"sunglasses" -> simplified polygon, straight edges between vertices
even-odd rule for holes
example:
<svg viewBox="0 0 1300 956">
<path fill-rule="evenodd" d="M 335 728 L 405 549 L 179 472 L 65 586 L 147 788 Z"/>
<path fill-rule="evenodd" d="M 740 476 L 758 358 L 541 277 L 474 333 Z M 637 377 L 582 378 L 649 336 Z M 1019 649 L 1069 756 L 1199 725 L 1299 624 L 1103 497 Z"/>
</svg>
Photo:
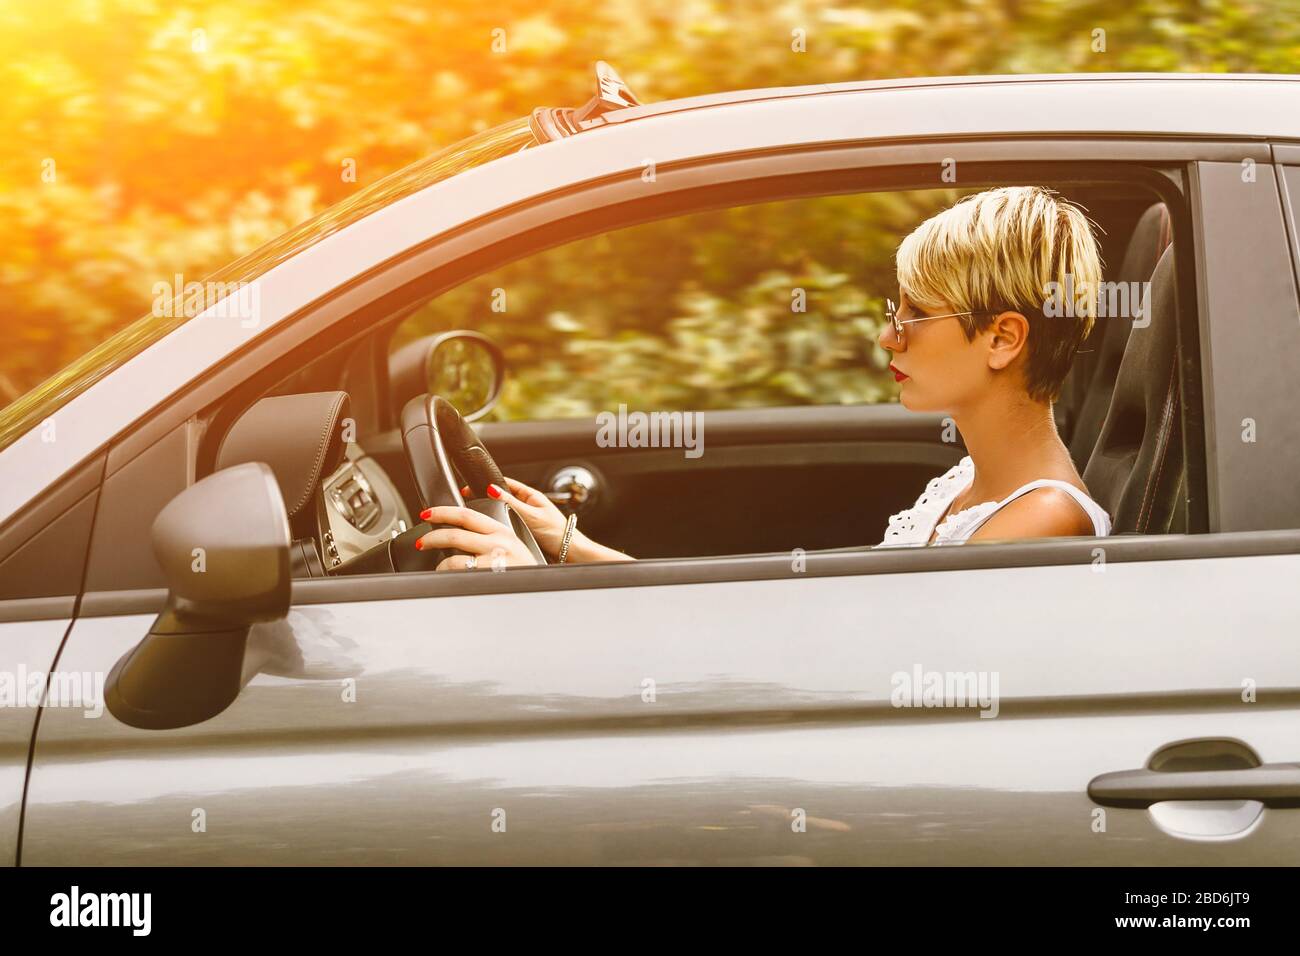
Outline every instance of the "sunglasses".
<svg viewBox="0 0 1300 956">
<path fill-rule="evenodd" d="M 901 344 L 905 339 L 905 333 L 904 326 L 913 323 L 945 318 L 977 315 L 983 313 L 970 311 L 931 316 L 925 316 L 914 318 L 900 319 L 898 313 L 898 307 L 892 299 L 886 298 L 886 306 L 885 315 L 892 325 L 897 339 Z"/>
</svg>

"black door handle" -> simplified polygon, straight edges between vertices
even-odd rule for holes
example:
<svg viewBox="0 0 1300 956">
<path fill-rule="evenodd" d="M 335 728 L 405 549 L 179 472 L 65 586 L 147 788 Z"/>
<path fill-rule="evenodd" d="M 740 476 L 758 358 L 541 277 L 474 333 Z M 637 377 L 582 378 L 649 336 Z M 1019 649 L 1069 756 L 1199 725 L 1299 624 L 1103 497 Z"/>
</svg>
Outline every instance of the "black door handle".
<svg viewBox="0 0 1300 956">
<path fill-rule="evenodd" d="M 1300 764 L 1276 763 L 1247 768 L 1197 771 L 1165 771 L 1142 769 L 1106 773 L 1093 778 L 1088 787 L 1088 796 L 1098 804 L 1111 807 L 1145 808 L 1156 802 L 1171 800 L 1256 800 L 1271 808 L 1300 807 Z"/>
</svg>

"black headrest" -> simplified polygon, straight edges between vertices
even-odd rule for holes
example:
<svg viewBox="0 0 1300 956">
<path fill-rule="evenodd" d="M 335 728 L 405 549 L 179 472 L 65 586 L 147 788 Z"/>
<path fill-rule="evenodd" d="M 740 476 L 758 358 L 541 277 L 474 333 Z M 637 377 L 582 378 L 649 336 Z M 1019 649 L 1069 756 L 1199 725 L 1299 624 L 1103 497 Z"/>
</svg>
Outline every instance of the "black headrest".
<svg viewBox="0 0 1300 956">
<path fill-rule="evenodd" d="M 253 404 L 234 424 L 224 438 L 217 454 L 216 469 L 253 461 L 265 462 L 272 470 L 280 486 L 287 512 L 291 519 L 306 507 L 319 483 L 342 464 L 346 452 L 342 424 L 349 414 L 349 396 L 343 390 L 267 397 Z"/>
<path fill-rule="evenodd" d="M 1161 257 L 1151 279 L 1149 324 L 1131 328 L 1104 424 L 1083 476 L 1091 496 L 1110 513 L 1115 532 L 1165 533 L 1178 506 L 1183 460 L 1179 383 L 1177 373 L 1177 311 L 1174 250 L 1170 246 Z"/>
<path fill-rule="evenodd" d="M 1077 462 L 1086 463 L 1097 442 L 1132 325 L 1131 320 L 1123 317 L 1098 319 L 1081 349 L 1095 351 L 1087 387 L 1070 441 L 1070 453 Z M 1166 204 L 1160 202 L 1149 207 L 1140 218 L 1129 240 L 1123 260 L 1115 279 L 1121 283 L 1149 282 L 1161 256 L 1171 242 L 1171 222 Z"/>
<path fill-rule="evenodd" d="M 1148 208 L 1139 219 L 1130 238 L 1117 278 L 1121 281 L 1148 281 L 1165 250 L 1171 242 L 1171 221 L 1167 206 L 1162 202 L 1157 202 Z"/>
</svg>

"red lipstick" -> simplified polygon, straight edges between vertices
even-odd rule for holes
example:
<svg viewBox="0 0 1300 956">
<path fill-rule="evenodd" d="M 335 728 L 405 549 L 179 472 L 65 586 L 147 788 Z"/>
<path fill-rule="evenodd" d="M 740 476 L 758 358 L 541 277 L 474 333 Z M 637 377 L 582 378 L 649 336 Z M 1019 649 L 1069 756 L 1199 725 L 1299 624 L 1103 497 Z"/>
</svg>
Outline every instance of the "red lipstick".
<svg viewBox="0 0 1300 956">
<path fill-rule="evenodd" d="M 890 371 L 893 372 L 896 382 L 901 382 L 905 380 L 909 377 L 898 369 L 891 363 L 889 366 Z"/>
</svg>

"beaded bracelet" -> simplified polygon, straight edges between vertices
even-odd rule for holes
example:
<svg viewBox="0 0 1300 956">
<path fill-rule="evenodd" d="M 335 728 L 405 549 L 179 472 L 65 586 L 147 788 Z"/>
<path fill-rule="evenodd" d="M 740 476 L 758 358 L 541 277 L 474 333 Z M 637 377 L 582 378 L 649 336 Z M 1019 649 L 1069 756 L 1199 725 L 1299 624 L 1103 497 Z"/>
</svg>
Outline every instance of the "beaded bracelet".
<svg viewBox="0 0 1300 956">
<path fill-rule="evenodd" d="M 576 514 L 569 514 L 558 556 L 557 564 L 562 564 L 565 562 L 572 538 L 576 528 L 577 518 Z"/>
</svg>

